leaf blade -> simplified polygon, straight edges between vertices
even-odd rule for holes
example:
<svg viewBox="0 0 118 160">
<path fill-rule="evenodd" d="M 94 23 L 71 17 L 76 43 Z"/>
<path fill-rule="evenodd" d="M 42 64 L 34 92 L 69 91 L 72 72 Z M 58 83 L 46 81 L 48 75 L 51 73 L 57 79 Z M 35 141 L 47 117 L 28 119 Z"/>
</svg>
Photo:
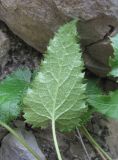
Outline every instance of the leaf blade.
<svg viewBox="0 0 118 160">
<path fill-rule="evenodd" d="M 0 120 L 7 123 L 16 118 L 20 114 L 21 110 L 20 101 L 21 101 L 21 97 L 25 89 L 26 88 L 27 88 L 31 77 L 31 73 L 28 68 L 26 69 L 19 69 L 10 75 L 5 78 L 5 79 L 1 81 L 0 86 Z M 27 75 L 26 77 L 24 76 L 25 74 Z"/>
<path fill-rule="evenodd" d="M 90 80 L 92 79 L 88 80 L 87 95 L 88 99 L 87 100 L 88 104 L 93 107 L 94 111 L 94 112 L 98 112 L 101 113 L 106 116 L 111 118 L 118 119 L 118 102 L 117 104 L 118 96 L 118 90 L 113 91 L 108 94 L 104 94 L 100 88 L 97 82 L 99 82 L 99 80 Z M 92 84 L 92 88 L 91 86 Z"/>
<path fill-rule="evenodd" d="M 40 127 L 46 122 L 50 120 L 56 121 L 57 125 L 63 128 L 63 126 L 68 129 L 71 129 L 76 126 L 80 119 L 79 114 L 83 112 L 84 109 L 86 109 L 85 101 L 85 94 L 84 94 L 86 86 L 83 82 L 84 75 L 82 72 L 83 67 L 83 63 L 81 59 L 81 52 L 80 47 L 76 40 L 77 33 L 76 28 L 76 22 L 72 21 L 59 29 L 55 36 L 53 40 L 50 41 L 49 46 L 47 50 L 47 54 L 44 61 L 43 61 L 39 71 L 27 93 L 24 99 L 24 116 L 27 122 L 30 123 L 35 127 Z M 74 121 L 69 122 L 72 118 Z"/>
</svg>

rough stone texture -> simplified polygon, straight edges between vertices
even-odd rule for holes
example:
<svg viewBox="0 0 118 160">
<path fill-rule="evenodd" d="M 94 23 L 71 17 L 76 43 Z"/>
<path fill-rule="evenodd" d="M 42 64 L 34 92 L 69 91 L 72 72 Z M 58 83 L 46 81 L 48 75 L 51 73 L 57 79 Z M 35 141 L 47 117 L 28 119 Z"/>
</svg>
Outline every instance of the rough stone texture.
<svg viewBox="0 0 118 160">
<path fill-rule="evenodd" d="M 6 136 L 8 132 L 5 128 L 1 127 L 0 128 L 0 143 L 2 139 Z"/>
<path fill-rule="evenodd" d="M 109 131 L 109 136 L 106 137 L 106 142 L 108 146 L 113 160 L 117 160 L 118 158 L 118 133 L 117 135 L 118 131 L 118 121 L 116 121 L 111 119 L 110 118 L 108 122 L 106 122 L 106 126 L 108 127 Z"/>
<path fill-rule="evenodd" d="M 108 40 L 108 36 L 116 34 L 118 29 L 118 0 L 86 0 L 62 0 L 24 0 L 26 1 L 20 0 L 0 0 L 0 19 L 4 21 L 9 27 L 12 31 L 33 47 L 42 52 L 45 50 L 49 40 L 60 25 L 74 18 L 79 18 L 78 32 L 79 31 L 84 52 L 84 57 L 85 63 L 88 68 L 89 69 L 96 74 L 100 76 L 105 76 L 109 70 L 108 63 L 108 58 L 112 53 L 113 51 Z"/>
<path fill-rule="evenodd" d="M 0 19 L 1 19 L 6 22 L 6 24 L 10 27 L 12 31 L 22 38 L 22 39 L 35 48 L 41 51 L 43 51 L 45 50 L 50 37 L 52 37 L 54 32 L 56 31 L 59 26 L 60 25 L 64 23 L 66 18 L 58 11 L 56 6 L 54 2 L 51 0 L 24 0 L 26 1 L 21 0 L 17 1 L 18 0 L 0 0 Z"/>
<path fill-rule="evenodd" d="M 79 139 L 80 138 L 77 138 L 74 132 L 72 133 L 64 134 L 57 131 L 56 134 L 57 134 L 57 138 L 59 143 L 59 147 L 61 152 L 62 159 L 65 160 L 88 160 L 88 159 L 83 148 Z M 34 131 L 34 134 L 37 140 L 37 143 L 39 143 L 43 149 L 45 153 L 47 160 L 57 160 L 57 155 L 55 151 L 54 143 L 52 138 L 52 134 L 51 127 L 48 128 L 39 132 L 39 129 L 36 129 L 35 133 Z M 84 142 L 84 143 L 89 154 L 90 159 L 92 160 L 96 159 L 94 158 L 95 156 L 97 160 L 96 154 L 88 141 Z"/>
<path fill-rule="evenodd" d="M 7 62 L 8 58 L 8 52 L 10 48 L 10 42 L 8 38 L 5 33 L 3 33 L 0 29 L 0 67 L 2 67 L 3 68 Z"/>
<path fill-rule="evenodd" d="M 24 147 L 10 134 L 9 134 L 3 139 L 0 151 L 0 160 L 35 160 L 34 156 Z M 45 157 L 39 148 L 37 144 L 36 140 L 34 136 L 31 132 L 28 132 L 22 129 L 23 130 L 17 130 L 17 133 L 24 138 L 29 145 L 38 153 L 41 159 L 42 160 L 46 160 Z"/>
</svg>

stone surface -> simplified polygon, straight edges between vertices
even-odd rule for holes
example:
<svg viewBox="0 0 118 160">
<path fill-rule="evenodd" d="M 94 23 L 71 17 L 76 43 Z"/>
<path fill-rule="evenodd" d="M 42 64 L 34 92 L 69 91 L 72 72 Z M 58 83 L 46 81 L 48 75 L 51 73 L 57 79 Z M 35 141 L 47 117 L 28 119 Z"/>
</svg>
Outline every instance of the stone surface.
<svg viewBox="0 0 118 160">
<path fill-rule="evenodd" d="M 83 148 L 79 139 L 79 138 L 76 137 L 75 132 L 67 133 L 64 134 L 57 131 L 58 132 L 56 132 L 59 145 L 60 151 L 61 151 L 61 155 L 63 160 L 88 160 L 88 159 Z M 43 149 L 45 153 L 47 159 L 50 160 L 57 160 L 57 156 L 55 150 L 54 143 L 52 138 L 52 134 L 51 127 L 48 128 L 39 132 L 39 129 L 34 132 L 34 134 L 37 140 L 37 143 L 39 143 Z M 97 155 L 96 154 L 93 149 L 89 143 L 85 144 L 90 157 L 90 159 L 95 159 L 93 158 Z"/>
<path fill-rule="evenodd" d="M 8 52 L 10 48 L 10 42 L 8 38 L 5 33 L 3 33 L 0 29 L 0 67 L 2 67 L 3 68 L 7 62 L 8 60 Z"/>
<path fill-rule="evenodd" d="M 86 3 L 86 0 L 75 0 L 71 1 L 67 0 L 32 0 L 24 0 L 26 1 L 21 0 L 17 1 L 18 0 L 0 0 L 0 19 L 4 21 L 8 25 L 11 30 L 25 41 L 30 45 L 42 52 L 44 52 L 48 43 L 50 38 L 53 36 L 54 32 L 58 29 L 60 25 L 74 18 L 79 18 L 78 30 L 84 53 L 84 57 L 85 63 L 88 68 L 89 69 L 96 74 L 100 76 L 105 76 L 109 69 L 108 64 L 108 60 L 109 56 L 113 54 L 113 50 L 108 39 L 108 36 L 117 34 L 118 28 L 118 0 L 89 0 Z"/>
<path fill-rule="evenodd" d="M 8 132 L 5 128 L 1 127 L 0 128 L 0 143 L 2 139 L 6 136 Z"/>
<path fill-rule="evenodd" d="M 117 121 L 110 119 L 109 120 L 107 123 L 107 126 L 109 130 L 109 136 L 106 137 L 106 143 L 108 144 L 109 148 L 110 151 L 112 156 L 113 160 L 117 160 L 118 158 L 118 133 L 117 135 L 118 131 L 118 121 Z"/>
<path fill-rule="evenodd" d="M 35 160 L 35 159 L 29 151 L 24 147 L 10 134 L 8 134 L 3 140 L 1 145 L 0 154 L 0 160 Z M 22 129 L 23 130 L 18 129 L 20 130 L 17 130 L 17 133 L 23 137 L 26 141 L 35 151 L 36 152 L 38 153 L 41 159 L 42 160 L 46 160 L 45 157 L 38 146 L 36 140 L 34 136 L 31 132 L 28 132 Z"/>
</svg>

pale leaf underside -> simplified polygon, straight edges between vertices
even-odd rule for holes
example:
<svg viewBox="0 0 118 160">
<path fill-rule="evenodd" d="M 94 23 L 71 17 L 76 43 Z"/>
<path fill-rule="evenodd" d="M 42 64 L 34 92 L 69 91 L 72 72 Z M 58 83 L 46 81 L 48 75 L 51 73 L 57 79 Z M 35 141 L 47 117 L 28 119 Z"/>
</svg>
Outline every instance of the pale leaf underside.
<svg viewBox="0 0 118 160">
<path fill-rule="evenodd" d="M 32 83 L 30 88 L 28 90 L 26 95 L 24 99 L 24 116 L 27 122 L 31 124 L 35 127 L 41 127 L 46 124 L 50 121 L 55 121 L 58 127 L 62 129 L 66 129 L 70 130 L 79 124 L 81 116 L 86 109 L 85 100 L 85 94 L 84 94 L 86 86 L 87 85 L 83 84 L 84 73 L 82 73 L 83 65 L 81 58 L 81 52 L 80 47 L 76 40 L 77 33 L 76 28 L 76 23 L 77 22 L 73 21 L 63 26 L 59 30 L 57 34 L 56 32 L 54 39 L 50 41 L 49 46 L 47 49 L 47 53 L 38 73 Z"/>
</svg>

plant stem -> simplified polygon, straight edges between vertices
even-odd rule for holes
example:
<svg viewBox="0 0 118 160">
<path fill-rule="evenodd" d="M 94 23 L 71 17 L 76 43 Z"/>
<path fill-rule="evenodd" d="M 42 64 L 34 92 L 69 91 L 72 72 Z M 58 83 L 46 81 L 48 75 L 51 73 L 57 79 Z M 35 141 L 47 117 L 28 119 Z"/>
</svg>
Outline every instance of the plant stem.
<svg viewBox="0 0 118 160">
<path fill-rule="evenodd" d="M 54 143 L 57 155 L 59 160 L 63 160 L 62 159 L 59 148 L 56 135 L 55 126 L 55 122 L 56 121 L 52 120 L 52 130 Z"/>
<path fill-rule="evenodd" d="M 82 125 L 81 129 L 83 133 L 87 138 L 89 141 L 93 146 L 93 148 L 94 146 L 97 151 L 98 151 L 102 158 L 106 160 L 105 158 L 106 156 L 107 160 L 112 160 L 110 156 L 105 152 L 93 138 L 89 133 L 85 127 L 83 126 Z M 104 158 L 104 156 L 105 156 L 105 157 Z"/>
<path fill-rule="evenodd" d="M 77 136 L 77 137 L 80 141 L 85 152 L 88 160 L 90 160 L 90 158 L 87 150 L 83 141 L 82 137 L 78 128 L 76 128 L 76 131 L 78 135 Z"/>
<path fill-rule="evenodd" d="M 20 136 L 11 128 L 6 124 L 0 121 L 0 125 L 7 129 L 12 135 L 14 135 L 15 138 L 28 150 L 36 159 L 37 160 L 41 160 L 41 159 L 37 153 L 26 143 L 24 139 Z"/>
</svg>

